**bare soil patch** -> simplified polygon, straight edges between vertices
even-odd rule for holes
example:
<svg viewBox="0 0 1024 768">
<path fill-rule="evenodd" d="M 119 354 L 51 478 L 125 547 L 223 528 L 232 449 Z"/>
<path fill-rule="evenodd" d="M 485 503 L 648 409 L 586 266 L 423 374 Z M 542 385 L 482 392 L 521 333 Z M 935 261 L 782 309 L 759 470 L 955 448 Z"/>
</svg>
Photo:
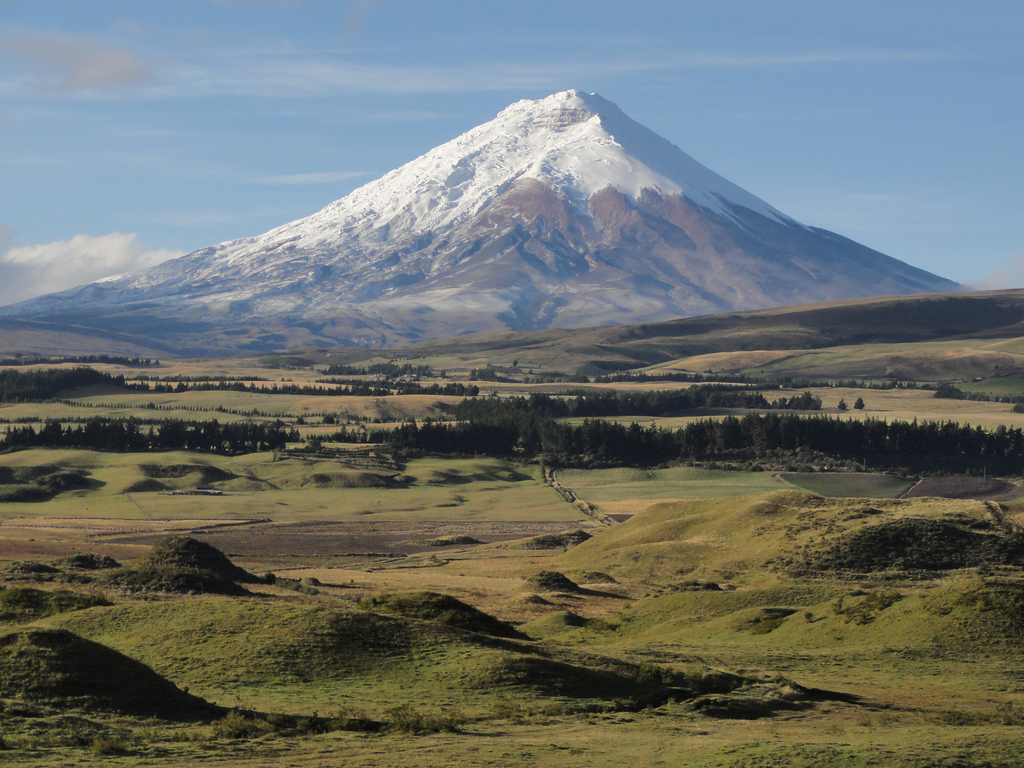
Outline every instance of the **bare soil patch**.
<svg viewBox="0 0 1024 768">
<path fill-rule="evenodd" d="M 626 521 L 634 517 L 634 514 L 607 514 L 606 516 L 610 519 L 617 523 L 621 523 Z"/>
<path fill-rule="evenodd" d="M 949 477 L 937 477 L 935 478 L 925 478 L 903 494 L 900 498 L 927 497 L 939 497 L 955 499 L 969 499 L 993 501 L 1005 501 L 1021 496 L 1021 488 L 1016 484 L 1005 480 L 993 478 Z"/>
<path fill-rule="evenodd" d="M 265 557 L 296 556 L 397 555 L 444 551 L 449 547 L 427 544 L 428 539 L 470 537 L 484 544 L 522 539 L 532 536 L 562 534 L 570 527 L 565 521 L 481 522 L 451 522 L 431 521 L 409 522 L 382 521 L 378 522 L 305 522 L 281 525 L 264 524 L 213 530 L 205 529 L 192 531 L 190 535 L 234 556 Z M 141 534 L 115 539 L 120 544 L 154 544 L 162 537 L 149 534 Z"/>
</svg>

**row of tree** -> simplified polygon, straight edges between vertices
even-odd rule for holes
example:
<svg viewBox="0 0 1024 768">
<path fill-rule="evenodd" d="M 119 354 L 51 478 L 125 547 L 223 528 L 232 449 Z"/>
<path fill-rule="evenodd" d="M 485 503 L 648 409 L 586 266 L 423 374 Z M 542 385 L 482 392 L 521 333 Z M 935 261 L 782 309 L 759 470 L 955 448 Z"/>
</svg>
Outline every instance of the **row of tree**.
<svg viewBox="0 0 1024 768">
<path fill-rule="evenodd" d="M 0 366 L 19 366 L 70 363 L 86 365 L 99 364 L 110 364 L 128 367 L 154 367 L 160 365 L 160 361 L 156 359 L 119 356 L 101 354 L 99 355 L 90 355 L 51 357 L 26 355 L 6 358 L 0 358 Z"/>
<path fill-rule="evenodd" d="M 700 420 L 674 430 L 586 418 L 581 424 L 566 423 L 539 412 L 514 408 L 498 409 L 457 422 L 406 422 L 393 431 L 369 433 L 341 429 L 326 440 L 384 442 L 399 452 L 420 451 L 444 454 L 478 454 L 512 458 L 541 458 L 562 466 L 618 465 L 651 466 L 670 461 L 757 460 L 780 454 L 808 452 L 844 459 L 883 469 L 963 471 L 968 468 L 1003 474 L 1024 472 L 1024 431 L 1002 425 L 993 430 L 946 422 L 856 420 L 776 412 Z M 41 447 L 86 449 L 119 452 L 189 450 L 236 454 L 280 449 L 301 439 L 296 429 L 287 430 L 282 422 L 236 422 L 164 420 L 146 424 L 134 419 L 96 418 L 80 423 L 48 422 L 37 430 L 34 426 L 12 427 L 0 440 L 0 450 Z"/>
<path fill-rule="evenodd" d="M 57 421 L 46 422 L 38 431 L 32 426 L 12 427 L 0 440 L 0 450 L 35 448 L 73 448 L 115 452 L 135 452 L 185 450 L 201 451 L 231 455 L 283 449 L 289 441 L 301 440 L 297 430 L 286 430 L 283 422 L 236 422 L 221 424 L 217 420 L 205 421 L 166 420 L 148 425 L 133 419 L 116 419 L 95 417 L 79 424 L 63 424 Z"/>
<path fill-rule="evenodd" d="M 62 394 L 81 387 L 101 385 L 125 391 L 161 393 L 180 393 L 190 391 L 217 391 L 308 396 L 361 396 L 382 397 L 394 395 L 418 395 L 472 397 L 478 394 L 479 387 L 458 382 L 423 384 L 409 381 L 379 382 L 327 380 L 315 385 L 301 385 L 292 383 L 270 384 L 252 380 L 199 380 L 162 383 L 148 380 L 129 381 L 122 375 L 111 375 L 85 366 L 71 369 L 56 368 L 30 371 L 0 370 L 0 402 L 39 402 L 57 399 Z"/>
<path fill-rule="evenodd" d="M 395 378 L 403 376 L 419 376 L 428 377 L 434 375 L 429 365 L 414 365 L 410 363 L 399 364 L 391 362 L 374 363 L 364 366 L 340 364 L 332 364 L 322 372 L 328 376 L 378 375 L 387 378 Z"/>
<path fill-rule="evenodd" d="M 762 392 L 748 387 L 719 384 L 705 384 L 684 389 L 639 392 L 593 391 L 576 390 L 560 396 L 541 394 L 503 398 L 494 397 L 465 400 L 457 405 L 453 414 L 460 420 L 491 419 L 502 413 L 528 413 L 550 418 L 640 416 L 665 416 L 703 408 L 819 410 L 823 402 L 809 392 L 769 402 Z"/>
<path fill-rule="evenodd" d="M 125 376 L 115 376 L 86 367 L 78 367 L 71 369 L 56 368 L 28 371 L 0 370 L 0 402 L 36 402 L 54 399 L 62 392 L 80 387 L 96 385 L 106 385 L 125 390 L 148 391 L 148 384 L 126 382 Z"/>
<path fill-rule="evenodd" d="M 1024 471 L 1024 430 L 1002 426 L 992 431 L 950 422 L 887 421 L 876 419 L 860 420 L 778 413 L 752 414 L 696 421 L 676 430 L 620 424 L 599 419 L 588 419 L 578 426 L 522 411 L 510 411 L 492 416 L 453 423 L 403 424 L 386 438 L 394 449 L 460 454 L 475 453 L 506 457 L 541 457 L 562 466 L 616 465 L 651 466 L 670 461 L 746 460 L 763 459 L 784 452 L 813 452 L 884 469 L 905 469 L 911 471 L 944 470 L 961 472 L 966 468 L 987 469 L 992 472 L 1013 473 Z"/>
</svg>

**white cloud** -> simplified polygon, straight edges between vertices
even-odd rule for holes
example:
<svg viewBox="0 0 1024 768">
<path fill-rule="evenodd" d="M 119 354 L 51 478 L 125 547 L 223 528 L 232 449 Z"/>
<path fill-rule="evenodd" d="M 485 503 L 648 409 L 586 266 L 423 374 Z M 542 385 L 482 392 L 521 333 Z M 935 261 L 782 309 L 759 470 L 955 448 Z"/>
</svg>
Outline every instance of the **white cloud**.
<svg viewBox="0 0 1024 768">
<path fill-rule="evenodd" d="M 68 240 L 36 245 L 12 246 L 13 231 L 8 228 L 0 228 L 0 304 L 14 303 L 40 295 L 64 290 L 122 273 L 139 271 L 173 258 L 183 256 L 186 252 L 152 248 L 138 241 L 135 233 L 113 233 L 96 237 L 83 234 L 77 235 Z"/>
<path fill-rule="evenodd" d="M 978 281 L 971 281 L 964 284 L 971 290 L 996 290 L 1001 289 L 1024 288 L 1024 253 L 1017 258 L 1017 259 L 1006 265 L 995 270 L 987 276 Z"/>
<path fill-rule="evenodd" d="M 132 85 L 147 80 L 151 74 L 151 68 L 139 60 L 137 56 L 129 51 L 107 45 L 95 38 L 47 32 L 0 35 L 0 49 L 31 65 L 34 72 L 29 84 L 43 90 L 68 93 L 110 86 Z"/>
</svg>

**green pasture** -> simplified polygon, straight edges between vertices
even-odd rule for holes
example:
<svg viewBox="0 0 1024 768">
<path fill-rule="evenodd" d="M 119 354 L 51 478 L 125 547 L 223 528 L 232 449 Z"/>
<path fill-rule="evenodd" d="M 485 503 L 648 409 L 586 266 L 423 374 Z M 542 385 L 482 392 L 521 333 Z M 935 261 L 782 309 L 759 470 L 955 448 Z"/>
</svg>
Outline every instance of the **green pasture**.
<svg viewBox="0 0 1024 768">
<path fill-rule="evenodd" d="M 588 470 L 559 470 L 556 477 L 585 500 L 599 505 L 611 501 L 701 498 L 755 495 L 789 486 L 769 472 L 737 472 L 684 467 L 673 467 L 661 469 L 645 469 L 623 468 Z"/>
<path fill-rule="evenodd" d="M 560 768 L 671 764 L 709 768 L 895 766 L 899 768 L 1011 768 L 1024 747 L 1024 690 L 1019 679 L 1024 586 L 1015 567 L 952 570 L 938 577 L 892 569 L 855 575 L 790 576 L 779 564 L 791 557 L 897 521 L 955 521 L 975 536 L 998 536 L 984 503 L 943 500 L 829 499 L 789 490 L 754 496 L 697 498 L 657 505 L 546 561 L 545 567 L 612 580 L 597 590 L 547 592 L 531 605 L 535 618 L 519 627 L 532 641 L 462 631 L 445 614 L 375 613 L 344 587 L 303 594 L 258 584 L 252 597 L 181 596 L 150 599 L 108 592 L 113 605 L 88 607 L 42 618 L 32 626 L 66 629 L 145 663 L 160 675 L 220 705 L 295 715 L 393 717 L 397 706 L 414 713 L 458 713 L 462 723 L 454 733 L 306 733 L 288 727 L 253 736 L 216 737 L 213 725 L 163 723 L 84 712 L 82 716 L 130 735 L 128 751 L 112 758 L 75 742 L 42 748 L 29 746 L 42 730 L 6 708 L 4 764 L 42 766 L 107 764 L 184 766 L 215 758 L 220 765 L 270 767 L 285 759 L 297 768 L 337 764 L 434 766 L 488 764 Z M 488 461 L 424 459 L 402 468 L 414 479 L 406 489 L 384 489 L 383 495 L 430 490 L 487 489 L 538 483 L 535 473 Z M 559 480 L 581 493 L 663 482 L 714 482 L 727 474 L 677 468 L 646 472 L 626 469 L 558 472 Z M 295 483 L 294 467 L 278 461 L 273 476 L 253 456 L 220 465 Z M 681 681 L 701 693 L 642 704 L 641 697 L 666 680 Z M 468 603 L 491 598 L 495 617 L 502 619 L 512 603 L 480 593 L 466 596 Z M 745 473 L 744 482 L 762 482 L 760 473 Z M 523 574 L 538 566 L 524 554 Z M 196 457 L 179 453 L 176 467 Z M 523 595 L 535 589 L 523 576 Z M 54 716 L 47 727 L 66 727 Z"/>
<path fill-rule="evenodd" d="M 863 499 L 826 498 L 792 490 L 777 490 L 768 494 L 722 498 L 693 498 L 652 504 L 630 519 L 567 551 L 556 560 L 566 568 L 585 569 L 652 579 L 666 573 L 687 574 L 686 578 L 717 581 L 739 579 L 761 583 L 777 581 L 787 570 L 803 563 L 822 563 L 821 568 L 830 569 L 836 547 L 844 548 L 867 563 L 876 549 L 869 538 L 858 538 L 864 530 L 883 523 L 894 524 L 893 540 L 917 542 L 917 535 L 898 532 L 920 528 L 916 521 L 956 515 L 981 525 L 991 521 L 991 514 L 983 502 L 925 498 L 910 500 L 872 499 L 870 505 Z M 814 559 L 826 551 L 834 552 L 830 559 Z"/>
<path fill-rule="evenodd" d="M 955 386 L 966 392 L 975 392 L 1001 396 L 1015 396 L 1024 395 L 1024 378 L 1017 376 L 1000 376 L 977 381 L 959 383 Z"/>
<path fill-rule="evenodd" d="M 972 339 L 948 341 L 892 343 L 878 343 L 829 347 L 806 350 L 774 350 L 769 339 L 762 348 L 745 345 L 747 349 L 764 350 L 759 352 L 737 351 L 709 353 L 658 364 L 652 370 L 726 371 L 760 377 L 780 378 L 785 376 L 798 378 L 883 380 L 894 379 L 932 382 L 969 380 L 976 377 L 989 377 L 1003 369 L 1011 368 L 1024 362 L 1024 354 L 1020 345 L 1013 340 Z"/>
<path fill-rule="evenodd" d="M 228 457 L 186 452 L 119 454 L 74 450 L 47 450 L 37 449 L 0 456 L 0 464 L 25 467 L 44 466 L 85 469 L 94 488 L 63 493 L 48 501 L 3 504 L 6 517 L 189 519 L 269 519 L 277 522 L 316 521 L 529 520 L 578 520 L 581 514 L 541 481 L 537 468 L 519 468 L 494 460 L 428 458 L 412 461 L 400 469 L 356 459 L 355 463 L 304 457 L 279 458 L 269 453 Z M 173 490 L 191 490 L 200 484 L 212 484 L 225 492 L 222 496 L 174 495 Z"/>
<path fill-rule="evenodd" d="M 393 421 L 436 415 L 436 403 L 456 403 L 461 398 L 420 395 L 373 397 L 315 396 L 219 391 L 196 391 L 177 393 L 122 393 L 86 395 L 71 398 L 69 403 L 17 403 L 0 405 L 0 420 L 63 418 L 88 418 L 97 416 L 111 418 L 206 420 L 215 418 L 223 422 L 247 420 L 286 419 L 329 413 L 342 416 L 349 414 Z"/>
<path fill-rule="evenodd" d="M 779 478 L 797 487 L 822 496 L 833 497 L 887 498 L 896 498 L 914 486 L 915 481 L 883 473 L 781 473 Z"/>
</svg>

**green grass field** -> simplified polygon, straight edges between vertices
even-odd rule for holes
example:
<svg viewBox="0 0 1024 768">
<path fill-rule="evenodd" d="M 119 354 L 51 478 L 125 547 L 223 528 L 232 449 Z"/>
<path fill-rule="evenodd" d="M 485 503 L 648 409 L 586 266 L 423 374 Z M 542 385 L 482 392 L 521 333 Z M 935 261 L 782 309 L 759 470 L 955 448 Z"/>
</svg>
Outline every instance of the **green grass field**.
<svg viewBox="0 0 1024 768">
<path fill-rule="evenodd" d="M 819 495 L 830 497 L 897 498 L 914 485 L 914 481 L 892 475 L 875 473 L 781 473 L 780 478 L 790 484 Z"/>
<path fill-rule="evenodd" d="M 1016 376 L 1000 376 L 978 381 L 965 382 L 957 386 L 967 392 L 976 392 L 1000 396 L 1017 396 L 1024 395 L 1024 378 Z"/>
<path fill-rule="evenodd" d="M 683 467 L 660 469 L 638 469 L 626 468 L 595 470 L 560 470 L 557 479 L 583 499 L 596 505 L 608 514 L 634 514 L 656 502 L 674 499 L 705 498 L 753 495 L 790 486 L 769 472 L 736 472 Z"/>
<path fill-rule="evenodd" d="M 898 497 L 912 481 L 882 474 L 736 472 L 695 467 L 554 469 L 556 483 L 621 523 L 603 524 L 544 483 L 540 467 L 482 458 L 417 457 L 401 462 L 353 444 L 346 454 L 316 456 L 297 451 L 228 457 L 186 452 L 130 454 L 32 449 L 0 456 L 7 478 L 76 470 L 84 483 L 42 501 L 0 502 L 0 757 L 5 765 L 242 766 L 558 766 L 684 765 L 700 768 L 1017 767 L 1024 744 L 1024 686 L 1021 682 L 1024 575 L 1015 526 L 1024 516 L 1021 503 Z M 844 377 L 986 377 L 1024 355 L 1019 338 L 822 349 L 720 352 L 663 363 L 660 368 Z M 0 404 L 0 419 L 109 416 L 241 419 L 224 409 L 288 417 L 329 412 L 399 420 L 439 414 L 451 398 L 319 398 L 201 392 L 167 396 L 79 393 L 79 404 Z M 115 557 L 137 575 L 151 544 L 173 533 L 223 545 L 235 563 L 274 580 L 243 584 L 251 594 L 234 597 L 163 592 L 68 565 L 61 558 L 84 552 Z M 67 698 L 82 670 L 74 654 L 61 654 L 58 629 L 78 635 L 103 677 L 120 680 L 129 658 L 153 669 L 152 690 L 166 682 L 235 712 L 218 721 L 176 720 L 105 708 L 87 696 Z M 927 419 L 1024 426 L 1005 404 L 933 399 L 931 391 L 821 387 L 825 415 L 863 396 L 867 407 L 843 418 Z M 432 349 L 431 364 L 454 371 L 491 364 L 570 371 L 587 360 L 582 348 L 469 348 L 461 342 Z M 272 369 L 243 360 L 168 362 L 159 375 L 248 375 L 310 383 L 317 371 Z M 466 612 L 421 597 L 426 590 L 451 596 L 530 637 L 499 636 L 460 627 Z M 484 393 L 559 392 L 576 384 L 483 383 Z M 366 549 L 330 551 L 343 526 L 357 527 Z M 988 378 L 962 386 L 1012 394 L 1019 380 Z M 541 545 L 536 535 L 568 532 L 583 543 Z M 625 359 L 638 345 L 614 338 L 605 353 Z M 686 385 L 645 382 L 591 387 L 642 390 Z M 222 496 L 175 495 L 202 483 L 224 491 Z M 618 419 L 671 427 L 705 415 L 667 419 Z M 493 535 L 484 543 L 469 543 L 479 528 Z M 302 434 L 324 430 L 313 418 Z M 739 329 L 723 330 L 740 347 Z"/>
<path fill-rule="evenodd" d="M 904 522 L 953 520 L 978 536 L 998 536 L 983 502 L 830 500 L 791 491 L 659 504 L 565 552 L 543 555 L 500 548 L 469 553 L 426 569 L 420 583 L 443 584 L 467 576 L 461 598 L 501 619 L 517 621 L 533 640 L 502 639 L 458 629 L 444 613 L 419 613 L 415 602 L 387 602 L 399 612 L 376 612 L 359 600 L 417 580 L 413 562 L 364 570 L 315 570 L 326 587 L 304 594 L 258 584 L 252 597 L 127 595 L 107 590 L 114 603 L 58 613 L 33 622 L 34 628 L 62 628 L 146 664 L 179 687 L 220 706 L 244 708 L 229 738 L 226 725 L 163 721 L 87 712 L 72 736 L 58 709 L 6 703 L 4 763 L 15 765 L 86 765 L 116 757 L 118 765 L 185 765 L 211 753 L 224 765 L 272 765 L 283 756 L 301 768 L 340 762 L 385 766 L 400 761 L 427 766 L 497 762 L 503 765 L 616 766 L 625 758 L 644 765 L 673 760 L 688 766 L 991 766 L 1014 766 L 1024 717 L 1024 690 L 1017 680 L 1024 583 L 1016 566 L 965 567 L 930 576 L 900 570 L 898 552 L 884 569 L 855 575 L 792 576 L 777 564 L 794 553 L 825 551 L 828 544 Z M 522 602 L 536 590 L 528 576 L 552 568 L 605 583 L 573 592 L 542 592 L 543 601 Z M 624 469 L 573 475 L 578 490 L 681 479 L 670 473 L 652 479 Z M 399 716 L 427 733 L 316 731 L 355 716 L 389 723 Z M 451 732 L 430 733 L 431 723 L 455 723 Z M 420 473 L 452 470 L 424 462 Z M 683 686 L 659 698 L 657 686 Z M 863 552 L 869 564 L 878 544 Z"/>
</svg>

